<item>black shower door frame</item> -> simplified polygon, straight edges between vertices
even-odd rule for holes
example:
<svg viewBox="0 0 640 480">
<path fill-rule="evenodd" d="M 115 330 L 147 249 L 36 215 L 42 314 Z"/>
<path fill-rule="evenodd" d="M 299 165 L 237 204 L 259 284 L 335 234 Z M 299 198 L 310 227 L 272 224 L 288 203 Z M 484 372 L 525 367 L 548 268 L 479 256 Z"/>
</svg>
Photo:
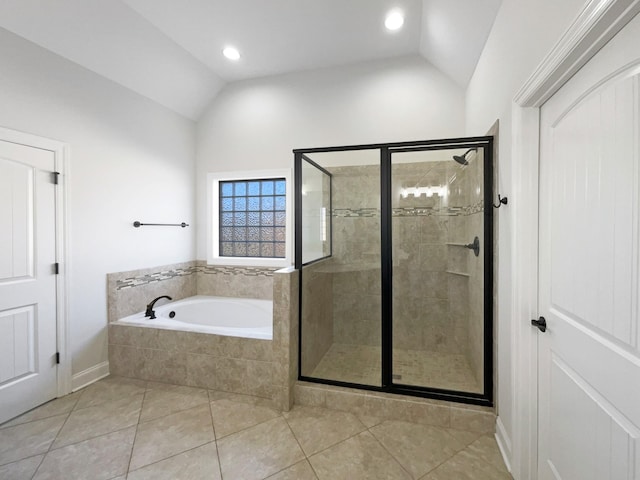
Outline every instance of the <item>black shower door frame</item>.
<svg viewBox="0 0 640 480">
<path fill-rule="evenodd" d="M 492 407 L 494 401 L 493 292 L 493 176 L 494 140 L 492 136 L 483 136 L 419 141 L 298 149 L 294 149 L 295 227 L 295 267 L 299 274 L 299 299 L 298 380 L 345 387 L 430 398 Z M 438 150 L 467 149 L 484 148 L 484 230 L 483 235 L 484 289 L 483 304 L 484 310 L 483 393 L 466 392 L 422 386 L 405 385 L 393 382 L 393 304 L 392 211 L 392 153 Z M 375 149 L 380 150 L 380 185 L 381 285 L 381 386 L 376 386 L 311 377 L 302 375 L 302 317 L 303 267 L 314 262 L 302 263 L 302 160 L 307 161 L 326 172 L 306 155 L 324 153 Z"/>
</svg>

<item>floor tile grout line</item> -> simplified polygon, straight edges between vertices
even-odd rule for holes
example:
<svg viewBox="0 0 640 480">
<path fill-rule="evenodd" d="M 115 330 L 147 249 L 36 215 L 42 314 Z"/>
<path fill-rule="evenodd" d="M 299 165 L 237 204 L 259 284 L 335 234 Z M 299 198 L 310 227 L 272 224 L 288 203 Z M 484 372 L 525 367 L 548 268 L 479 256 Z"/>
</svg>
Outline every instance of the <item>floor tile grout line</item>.
<svg viewBox="0 0 640 480">
<path fill-rule="evenodd" d="M 217 435 L 215 429 L 215 424 L 213 416 L 211 396 L 208 389 L 207 392 L 207 396 L 210 416 L 214 440 L 213 440 L 216 450 L 216 455 L 218 463 L 218 472 L 219 470 L 221 480 L 223 479 L 222 464 L 220 458 L 219 450 L 217 441 L 218 441 Z"/>
<path fill-rule="evenodd" d="M 183 409 L 160 415 L 151 419 L 142 421 L 138 420 L 138 424 L 143 425 L 166 417 L 172 415 L 183 412 L 200 407 L 201 407 L 209 401 L 207 400 L 201 404 L 200 404 Z M 144 405 L 144 399 L 143 402 L 143 406 L 141 408 L 141 413 Z M 145 393 L 145 400 L 146 398 L 146 392 Z M 142 413 L 140 415 L 141 418 Z M 153 391 L 155 390 L 150 390 Z"/>
<path fill-rule="evenodd" d="M 444 430 L 445 434 L 457 441 L 457 439 L 446 430 L 453 430 L 462 431 L 475 434 L 478 433 L 479 437 L 471 442 L 470 444 L 464 446 L 460 449 L 455 451 L 455 453 L 440 462 L 435 466 L 418 479 L 419 480 L 427 476 L 431 472 L 443 464 L 447 462 L 457 455 L 465 450 L 472 444 L 476 442 L 485 435 L 477 432 L 473 432 L 468 430 L 456 429 L 449 427 L 445 427 L 430 425 L 424 425 L 424 426 L 437 429 Z M 395 457 L 392 452 L 388 450 L 371 429 L 375 428 L 380 424 L 367 428 L 374 437 L 382 446 L 403 468 L 406 471 L 400 460 Z M 405 422 L 402 420 L 396 420 L 400 422 Z M 412 478 L 414 477 L 408 472 Z M 485 461 L 484 463 L 489 463 Z"/>
<path fill-rule="evenodd" d="M 408 475 L 410 479 L 411 479 L 415 478 L 413 476 L 396 456 L 390 451 L 386 447 L 374 433 L 368 428 L 367 430 L 374 439 L 396 462 L 401 468 Z"/>
<path fill-rule="evenodd" d="M 437 469 L 441 466 L 448 462 L 463 451 L 464 449 L 457 452 L 453 455 L 448 458 L 443 460 L 423 475 L 419 480 L 425 477 Z"/>
<path fill-rule="evenodd" d="M 134 423 L 114 429 L 114 430 L 109 431 L 85 438 L 54 448 L 50 447 L 47 453 L 51 451 L 55 451 L 72 445 L 76 445 L 85 441 L 92 440 L 98 438 L 135 426 L 137 427 L 140 414 L 142 407 L 139 408 L 138 415 L 138 420 Z M 62 426 L 51 445 L 52 447 L 59 435 L 62 430 L 70 417 L 74 412 L 70 412 L 69 415 Z"/>
<path fill-rule="evenodd" d="M 306 453 L 292 428 L 283 412 L 281 415 L 290 431 L 297 443 L 301 451 L 304 456 L 304 460 L 302 460 L 286 467 L 278 472 L 276 472 L 268 477 L 265 478 L 265 480 L 297 464 L 303 462 L 301 461 L 306 461 L 309 465 L 316 479 L 320 479 L 309 459 L 309 457 Z"/>
<path fill-rule="evenodd" d="M 368 431 L 368 430 L 365 426 L 365 429 L 356 433 L 353 434 L 344 439 L 339 441 L 316 452 L 308 456 L 307 459 L 309 459 L 312 457 L 322 453 L 330 449 L 351 439 L 358 436 L 359 435 L 366 431 Z"/>
<path fill-rule="evenodd" d="M 61 417 L 65 415 L 69 416 L 72 412 L 64 412 L 49 416 L 32 420 L 27 422 L 21 423 L 0 428 L 0 433 L 7 430 L 14 428 L 24 427 L 33 423 L 51 419 L 55 417 Z M 9 420 L 11 421 L 15 419 Z M 14 417 L 17 418 L 19 417 Z"/>
<path fill-rule="evenodd" d="M 110 384 L 114 383 L 117 385 L 118 383 L 113 381 L 117 379 L 136 380 L 136 383 L 144 383 L 144 391 L 141 393 L 145 393 L 147 389 L 147 385 L 148 381 L 144 380 L 136 379 L 131 377 L 127 377 L 112 375 L 103 378 L 90 384 L 85 386 L 80 389 L 70 393 L 69 395 L 79 392 L 82 392 L 75 404 L 73 408 L 72 412 L 102 405 L 112 400 L 108 399 L 103 402 L 94 405 L 90 405 L 83 407 L 78 408 L 78 405 L 81 399 L 85 396 L 87 392 L 91 391 L 96 385 L 105 383 Z M 132 392 L 123 396 L 130 396 L 140 394 L 140 392 Z"/>
<path fill-rule="evenodd" d="M 192 447 L 180 452 L 173 454 L 161 459 L 152 462 L 130 471 L 128 470 L 126 475 L 133 473 L 151 466 L 176 457 L 185 453 L 192 451 L 210 444 L 215 444 L 215 440 L 211 440 L 211 441 Z M 217 450 L 217 445 L 216 448 Z"/>
<path fill-rule="evenodd" d="M 52 448 L 65 425 L 66 425 L 69 419 L 73 412 L 74 411 L 72 411 L 68 413 L 66 418 L 65 419 L 65 420 L 59 428 L 55 436 L 49 445 L 46 452 L 45 451 L 45 456 L 50 452 L 54 450 L 58 450 Z"/>
<path fill-rule="evenodd" d="M 284 420 L 286 425 L 296 441 L 301 451 L 305 458 L 306 459 L 308 459 L 308 456 L 306 452 L 302 446 L 294 431 L 285 415 L 283 414 L 282 413 L 282 417 Z"/>
<path fill-rule="evenodd" d="M 308 458 L 305 457 L 305 459 L 301 460 L 278 471 L 260 480 L 267 480 L 274 477 L 298 464 L 305 462 L 309 464 L 316 478 L 316 480 L 319 478 L 316 473 L 308 459 Z"/>
<path fill-rule="evenodd" d="M 49 453 L 55 452 L 64 448 L 80 444 L 81 443 L 92 440 L 124 430 L 132 427 L 134 425 L 129 425 L 129 426 L 122 428 L 109 432 L 93 437 L 89 438 L 53 449 L 51 447 L 55 441 L 57 435 L 51 443 L 47 452 L 43 452 L 38 454 L 27 457 L 24 459 L 16 460 L 16 462 L 24 460 L 27 458 L 31 458 L 38 455 L 44 455 L 36 470 L 31 478 L 34 479 Z M 14 461 L 9 463 L 15 463 Z M 60 430 L 63 428 L 61 426 Z M 71 413 L 70 411 L 69 417 Z"/>
<path fill-rule="evenodd" d="M 33 480 L 37 474 L 38 471 L 41 467 L 43 463 L 46 456 L 46 454 L 44 454 L 41 459 L 37 467 L 34 471 L 31 477 L 31 480 Z"/>
<path fill-rule="evenodd" d="M 39 418 L 35 418 L 31 420 L 20 423 L 13 425 L 5 425 L 29 413 L 37 410 L 47 404 L 63 398 L 68 395 L 63 395 L 62 397 L 58 397 L 44 404 L 35 407 L 13 418 L 8 420 L 2 424 L 0 424 L 0 431 L 10 428 L 26 425 L 42 420 L 53 418 L 51 417 L 61 416 L 65 414 L 71 414 L 74 410 L 80 396 L 78 398 L 72 407 L 68 412 L 64 412 L 58 413 L 53 414 Z"/>
<path fill-rule="evenodd" d="M 89 386 L 82 388 L 82 389 L 78 391 L 81 392 L 79 396 L 78 394 L 78 398 L 74 404 L 72 410 L 71 408 L 71 413 L 77 410 L 78 409 L 78 405 L 83 396 L 86 394 L 90 385 Z M 71 394 L 75 393 L 76 392 L 72 392 Z"/>
<path fill-rule="evenodd" d="M 133 440 L 132 442 L 126 469 L 125 474 L 125 479 L 128 475 L 130 468 L 134 450 L 135 448 L 135 443 L 137 438 L 138 430 L 140 423 L 140 419 L 144 405 L 144 401 L 146 397 L 148 390 L 148 382 L 145 383 L 145 390 L 138 414 L 138 418 L 135 424 L 135 430 Z"/>
<path fill-rule="evenodd" d="M 480 455 L 476 455 L 475 453 L 469 452 L 471 454 L 475 456 L 481 461 L 485 464 L 498 471 L 500 471 L 497 467 L 490 462 L 486 460 L 484 456 Z M 465 451 L 468 451 L 469 447 L 480 440 L 485 434 L 482 434 L 480 437 L 472 442 L 464 448 L 458 452 L 457 451 L 456 455 Z M 509 475 L 511 475 L 509 471 L 505 469 L 505 472 L 499 472 L 501 473 L 505 473 Z"/>
<path fill-rule="evenodd" d="M 243 432 L 254 427 L 261 425 L 270 421 L 274 420 L 278 417 L 274 417 L 257 423 L 228 434 L 216 439 L 216 441 L 228 438 L 229 437 L 238 433 Z M 278 412 L 280 417 L 283 418 L 282 412 Z M 212 403 L 214 402 L 209 402 Z"/>
<path fill-rule="evenodd" d="M 36 453 L 20 459 L 11 461 L 7 463 L 1 464 L 0 467 L 6 467 L 7 465 L 11 465 L 22 461 L 36 457 L 40 455 L 45 455 L 44 451 L 39 453 Z"/>
<path fill-rule="evenodd" d="M 46 454 L 50 453 L 55 452 L 64 448 L 80 444 L 81 443 L 93 440 L 125 430 L 136 426 L 136 424 L 132 424 L 127 426 L 119 428 L 115 430 L 98 435 L 71 443 L 49 450 Z"/>
</svg>

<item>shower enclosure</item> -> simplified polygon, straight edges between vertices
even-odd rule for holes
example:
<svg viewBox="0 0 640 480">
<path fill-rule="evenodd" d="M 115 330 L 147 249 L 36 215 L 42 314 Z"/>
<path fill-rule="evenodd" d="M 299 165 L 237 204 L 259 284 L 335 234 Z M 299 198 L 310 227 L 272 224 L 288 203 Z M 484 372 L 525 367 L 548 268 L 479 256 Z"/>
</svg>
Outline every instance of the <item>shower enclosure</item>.
<svg viewBox="0 0 640 480">
<path fill-rule="evenodd" d="M 475 137 L 458 139 L 295 150 L 296 234 L 296 267 L 300 272 L 300 380 L 439 398 L 486 405 L 492 405 L 492 165 L 493 137 Z"/>
</svg>

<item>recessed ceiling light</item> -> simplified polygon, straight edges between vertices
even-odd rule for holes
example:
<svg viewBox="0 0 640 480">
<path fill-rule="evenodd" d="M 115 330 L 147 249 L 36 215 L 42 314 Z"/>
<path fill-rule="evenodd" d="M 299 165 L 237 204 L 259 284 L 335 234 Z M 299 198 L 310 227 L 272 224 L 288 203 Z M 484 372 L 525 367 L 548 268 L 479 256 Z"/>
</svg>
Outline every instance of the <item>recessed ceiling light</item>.
<svg viewBox="0 0 640 480">
<path fill-rule="evenodd" d="M 394 31 L 399 30 L 403 26 L 404 22 L 404 16 L 402 12 L 398 10 L 393 10 L 387 14 L 385 21 L 385 27 L 389 30 Z"/>
<path fill-rule="evenodd" d="M 234 47 L 230 46 L 223 48 L 223 54 L 226 58 L 231 60 L 236 61 L 240 59 L 240 54 L 238 50 Z"/>
</svg>

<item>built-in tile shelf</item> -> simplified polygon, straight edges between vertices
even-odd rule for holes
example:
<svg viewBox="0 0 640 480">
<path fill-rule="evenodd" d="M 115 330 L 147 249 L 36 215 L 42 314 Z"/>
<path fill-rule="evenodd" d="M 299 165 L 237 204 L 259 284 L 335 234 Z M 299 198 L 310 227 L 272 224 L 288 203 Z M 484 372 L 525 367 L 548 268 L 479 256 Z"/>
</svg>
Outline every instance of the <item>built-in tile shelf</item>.
<svg viewBox="0 0 640 480">
<path fill-rule="evenodd" d="M 466 277 L 470 277 L 470 274 L 462 272 L 455 271 L 449 270 L 447 270 L 446 273 L 447 273 L 460 276 Z"/>
</svg>

